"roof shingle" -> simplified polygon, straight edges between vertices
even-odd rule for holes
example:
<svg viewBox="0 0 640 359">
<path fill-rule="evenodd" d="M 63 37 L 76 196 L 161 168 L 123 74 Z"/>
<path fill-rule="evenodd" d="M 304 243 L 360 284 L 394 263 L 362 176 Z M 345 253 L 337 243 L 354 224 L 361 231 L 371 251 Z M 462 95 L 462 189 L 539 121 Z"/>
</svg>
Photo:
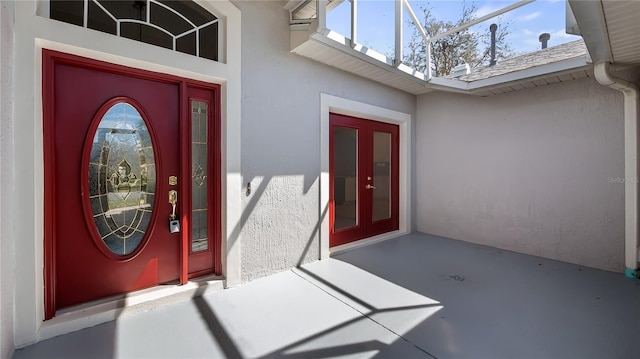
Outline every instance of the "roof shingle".
<svg viewBox="0 0 640 359">
<path fill-rule="evenodd" d="M 519 56 L 504 60 L 493 66 L 489 66 L 473 69 L 470 74 L 459 77 L 458 80 L 469 82 L 481 80 L 505 74 L 528 69 L 552 63 L 587 55 L 587 50 L 583 40 L 578 40 L 562 44 Z"/>
</svg>

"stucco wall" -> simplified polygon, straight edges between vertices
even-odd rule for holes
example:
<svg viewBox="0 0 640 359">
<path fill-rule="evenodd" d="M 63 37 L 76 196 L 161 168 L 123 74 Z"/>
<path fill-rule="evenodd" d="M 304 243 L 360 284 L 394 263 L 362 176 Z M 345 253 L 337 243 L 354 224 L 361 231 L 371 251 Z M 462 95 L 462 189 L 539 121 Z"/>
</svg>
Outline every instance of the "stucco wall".
<svg viewBox="0 0 640 359">
<path fill-rule="evenodd" d="M 318 228 L 319 224 L 320 126 L 320 94 L 324 93 L 411 114 L 415 113 L 415 97 L 304 58 L 289 52 L 289 13 L 277 2 L 238 1 L 233 3 L 242 11 L 242 166 L 243 187 L 251 182 L 252 194 L 243 197 L 242 240 L 242 279 L 246 281 L 294 266 L 301 262 L 317 260 L 319 256 Z"/>
<path fill-rule="evenodd" d="M 2 286 L 0 293 L 0 358 L 9 358 L 14 349 L 14 317 L 13 309 L 15 285 L 14 272 L 15 253 L 12 238 L 10 234 L 11 214 L 11 198 L 13 191 L 8 180 L 12 175 L 11 161 L 7 161 L 12 152 L 12 102 L 13 64 L 13 3 L 4 1 L 0 3 L 0 61 L 1 65 L 0 70 L 0 282 Z"/>
<path fill-rule="evenodd" d="M 620 271 L 624 270 L 624 224 L 623 107 L 622 97 L 619 93 L 600 86 L 592 78 L 484 98 L 438 93 L 418 97 L 416 129 L 417 230 L 423 232 L 609 270 Z"/>
</svg>

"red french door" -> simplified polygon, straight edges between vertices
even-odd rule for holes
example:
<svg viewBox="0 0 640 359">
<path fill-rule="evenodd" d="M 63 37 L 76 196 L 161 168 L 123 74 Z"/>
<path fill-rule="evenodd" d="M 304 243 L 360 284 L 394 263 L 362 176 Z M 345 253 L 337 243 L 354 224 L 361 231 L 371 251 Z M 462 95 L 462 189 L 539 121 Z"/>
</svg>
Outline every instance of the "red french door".
<svg viewBox="0 0 640 359">
<path fill-rule="evenodd" d="M 349 116 L 330 113 L 330 246 L 335 246 L 399 229 L 399 142 L 397 125 L 362 119 Z"/>
<path fill-rule="evenodd" d="M 45 318 L 53 317 L 56 309 L 170 282 L 183 283 L 191 276 L 220 272 L 219 263 L 220 161 L 217 87 L 168 76 L 45 50 L 43 54 L 43 100 L 45 154 Z"/>
</svg>

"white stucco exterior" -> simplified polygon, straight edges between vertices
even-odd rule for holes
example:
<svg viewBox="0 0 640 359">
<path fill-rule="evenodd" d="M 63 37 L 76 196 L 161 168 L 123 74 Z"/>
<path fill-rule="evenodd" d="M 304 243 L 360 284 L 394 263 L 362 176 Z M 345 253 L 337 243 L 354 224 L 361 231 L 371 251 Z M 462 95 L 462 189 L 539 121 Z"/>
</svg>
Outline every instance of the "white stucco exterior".
<svg viewBox="0 0 640 359">
<path fill-rule="evenodd" d="M 14 313 L 15 265 L 16 261 L 14 243 L 11 236 L 12 220 L 12 199 L 13 195 L 12 186 L 12 160 L 13 154 L 12 127 L 13 117 L 12 113 L 13 97 L 13 2 L 0 2 L 0 282 L 2 286 L 0 293 L 0 358 L 6 358 L 12 353 L 14 346 Z"/>
<path fill-rule="evenodd" d="M 438 93 L 420 96 L 418 100 L 416 159 L 417 230 L 423 232 L 608 270 L 624 271 L 624 183 L 623 110 L 622 95 L 599 85 L 593 78 L 574 81 L 484 98 Z"/>
<path fill-rule="evenodd" d="M 321 93 L 357 102 L 408 114 L 412 117 L 415 110 L 415 97 L 377 83 L 337 70 L 290 53 L 289 34 L 289 13 L 283 7 L 271 2 L 240 2 L 234 3 L 241 9 L 243 26 L 242 33 L 242 170 L 243 182 L 242 261 L 242 279 L 247 281 L 319 258 L 321 245 L 319 239 L 322 211 L 320 202 L 321 148 Z M 246 196 L 246 185 L 251 182 L 252 193 Z"/>
<path fill-rule="evenodd" d="M 435 91 L 418 97 L 290 53 L 289 12 L 277 1 L 197 1 L 222 18 L 222 61 L 217 63 L 46 18 L 48 1 L 0 1 L 0 274 L 0 358 L 9 357 L 15 348 L 73 329 L 72 325 L 55 329 L 44 320 L 43 241 L 43 202 L 42 49 L 51 49 L 105 61 L 220 84 L 222 94 L 223 272 L 227 288 L 328 256 L 328 115 L 329 111 L 397 124 L 400 128 L 400 229 L 390 236 L 418 231 L 618 272 L 624 269 L 624 184 L 623 111 L 622 96 L 589 78 L 483 98 Z M 89 319 L 79 325 L 96 324 Z"/>
<path fill-rule="evenodd" d="M 13 55 L 3 59 L 3 70 L 13 68 L 12 76 L 21 80 L 10 84 L 3 79 L 3 93 L 13 91 L 14 96 L 2 96 L 3 120 L 3 142 L 10 154 L 3 153 L 2 164 L 12 176 L 1 185 L 8 188 L 3 203 L 9 204 L 10 211 L 6 212 L 3 204 L 2 229 L 3 246 L 2 263 L 9 263 L 15 259 L 14 292 L 15 307 L 11 301 L 2 302 L 2 313 L 13 313 L 13 329 L 10 320 L 3 322 L 3 330 L 13 331 L 15 345 L 20 346 L 39 340 L 44 317 L 43 304 L 43 191 L 42 62 L 41 50 L 46 48 L 128 66 L 176 75 L 219 84 L 222 88 L 222 99 L 223 193 L 223 272 L 228 286 L 240 284 L 240 233 L 234 231 L 240 220 L 240 127 L 241 117 L 240 92 L 241 18 L 239 10 L 227 1 L 201 2 L 202 6 L 222 17 L 226 35 L 226 45 L 223 49 L 223 62 L 217 63 L 49 19 L 38 15 L 46 14 L 47 2 L 19 1 L 3 3 L 2 28 L 13 26 Z M 3 58 L 5 49 L 12 50 L 3 40 Z M 11 7 L 15 9 L 4 15 L 4 9 Z M 18 201 L 17 193 L 22 193 Z M 3 334 L 2 338 L 12 338 Z"/>
<path fill-rule="evenodd" d="M 321 93 L 399 113 L 411 119 L 415 110 L 415 96 L 315 63 L 290 53 L 288 47 L 288 12 L 275 2 L 255 2 L 199 1 L 201 5 L 220 16 L 223 22 L 222 61 L 217 63 L 48 19 L 48 2 L 2 2 L 2 134 L 2 173 L 12 174 L 2 178 L 2 243 L 0 261 L 3 291 L 0 297 L 2 340 L 2 357 L 8 356 L 15 348 L 55 335 L 106 320 L 114 314 L 100 315 L 71 323 L 52 324 L 44 321 L 43 260 L 43 204 L 42 49 L 50 49 L 109 62 L 221 84 L 222 88 L 223 202 L 223 273 L 227 287 L 320 258 L 319 226 L 321 221 L 319 192 L 320 166 Z M 247 196 L 246 185 L 250 181 L 253 191 Z M 407 199 L 406 203 L 408 215 L 413 202 Z"/>
</svg>

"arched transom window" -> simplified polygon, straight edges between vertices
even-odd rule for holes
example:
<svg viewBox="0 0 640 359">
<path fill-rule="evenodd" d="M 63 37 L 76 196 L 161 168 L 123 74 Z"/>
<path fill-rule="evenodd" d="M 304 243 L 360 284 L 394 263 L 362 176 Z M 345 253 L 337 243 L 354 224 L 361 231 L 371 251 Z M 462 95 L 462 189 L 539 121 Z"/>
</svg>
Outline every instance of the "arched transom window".
<svg viewBox="0 0 640 359">
<path fill-rule="evenodd" d="M 219 22 L 218 18 L 194 2 L 190 1 L 140 0 L 135 1 L 125 0 L 112 1 L 106 0 L 50 0 L 50 18 L 154 45 L 208 59 L 218 61 L 218 32 Z"/>
</svg>

